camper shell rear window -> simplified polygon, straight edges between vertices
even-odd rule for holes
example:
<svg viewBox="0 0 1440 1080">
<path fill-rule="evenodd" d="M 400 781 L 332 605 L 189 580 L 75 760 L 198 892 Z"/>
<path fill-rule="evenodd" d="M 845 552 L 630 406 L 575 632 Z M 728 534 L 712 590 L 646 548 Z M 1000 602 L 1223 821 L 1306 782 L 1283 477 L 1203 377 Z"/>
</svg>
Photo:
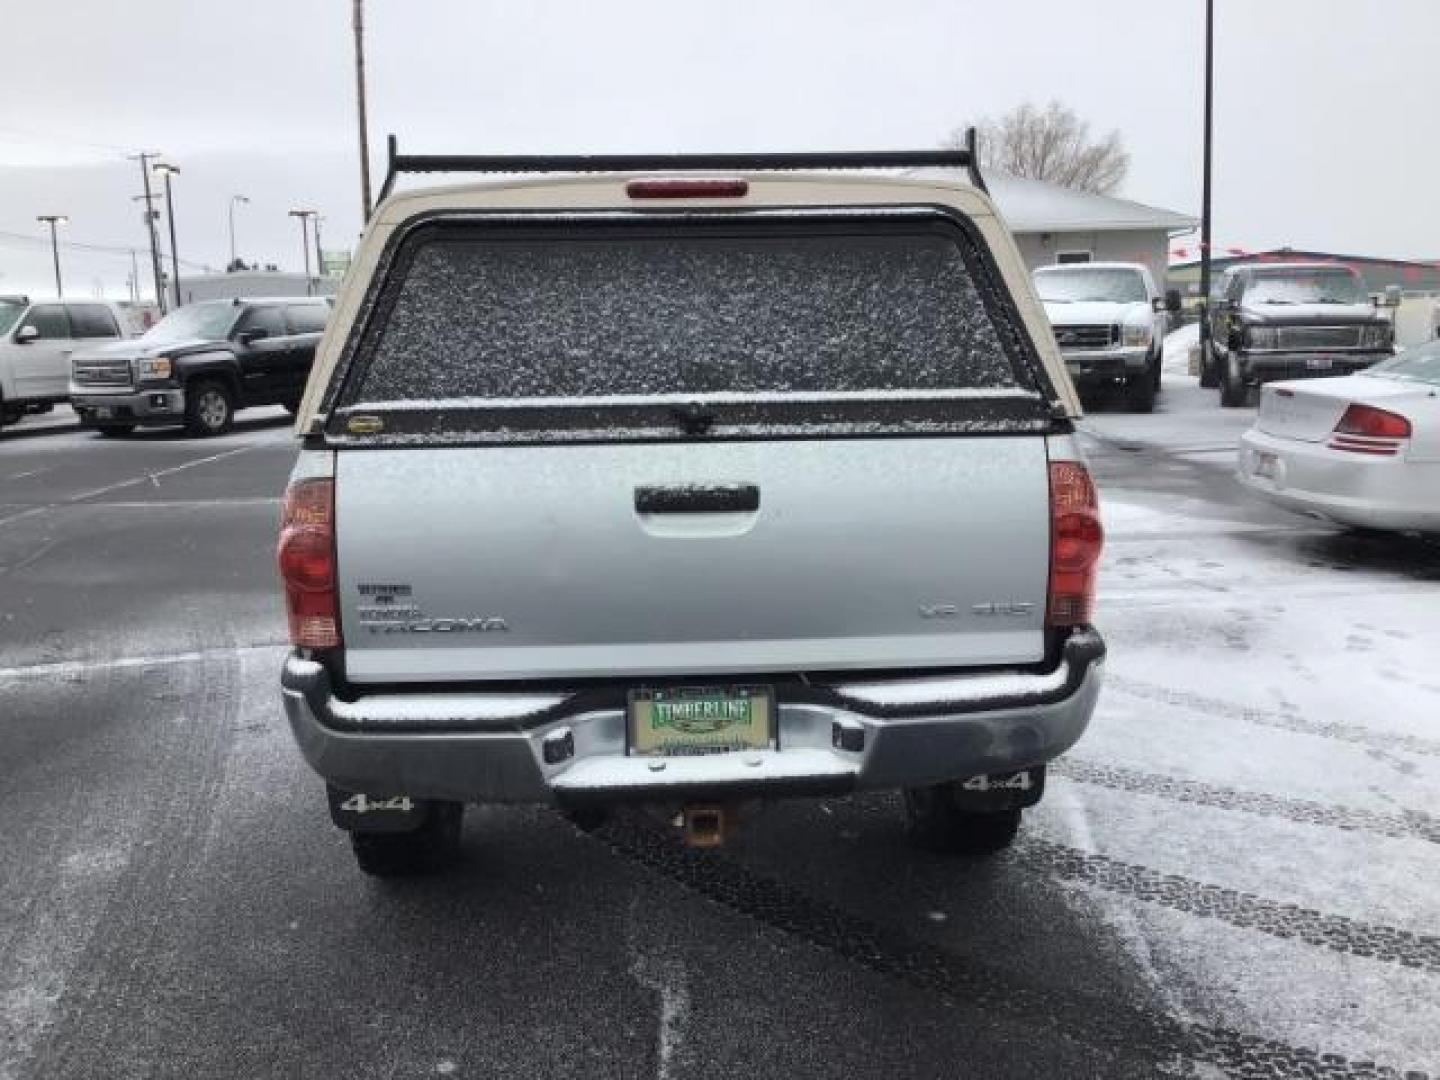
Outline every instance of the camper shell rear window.
<svg viewBox="0 0 1440 1080">
<path fill-rule="evenodd" d="M 979 235 L 968 223 L 942 213 L 869 213 L 852 215 L 740 214 L 498 219 L 480 215 L 423 221 L 392 244 L 328 395 L 329 435 L 338 438 L 513 441 L 1013 430 L 1049 426 L 1054 395 Z"/>
</svg>

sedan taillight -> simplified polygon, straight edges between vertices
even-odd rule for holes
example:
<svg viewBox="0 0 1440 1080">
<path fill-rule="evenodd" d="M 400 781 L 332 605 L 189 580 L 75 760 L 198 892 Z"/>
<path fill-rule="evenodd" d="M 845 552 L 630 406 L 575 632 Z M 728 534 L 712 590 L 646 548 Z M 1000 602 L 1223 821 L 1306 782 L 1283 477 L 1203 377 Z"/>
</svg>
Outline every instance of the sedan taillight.
<svg viewBox="0 0 1440 1080">
<path fill-rule="evenodd" d="M 1084 464 L 1076 461 L 1054 461 L 1050 464 L 1051 552 L 1046 625 L 1052 627 L 1073 627 L 1089 623 L 1092 617 L 1097 573 L 1104 538 L 1095 486 Z"/>
<path fill-rule="evenodd" d="M 321 649 L 339 647 L 340 641 L 334 526 L 334 480 L 327 478 L 313 478 L 294 481 L 285 493 L 277 555 L 280 573 L 284 582 L 291 642 L 298 647 Z"/>
<path fill-rule="evenodd" d="M 1412 432 L 1410 421 L 1401 415 L 1361 403 L 1352 403 L 1348 407 L 1335 428 L 1328 445 L 1333 449 L 1350 452 L 1384 456 L 1396 456 Z"/>
</svg>

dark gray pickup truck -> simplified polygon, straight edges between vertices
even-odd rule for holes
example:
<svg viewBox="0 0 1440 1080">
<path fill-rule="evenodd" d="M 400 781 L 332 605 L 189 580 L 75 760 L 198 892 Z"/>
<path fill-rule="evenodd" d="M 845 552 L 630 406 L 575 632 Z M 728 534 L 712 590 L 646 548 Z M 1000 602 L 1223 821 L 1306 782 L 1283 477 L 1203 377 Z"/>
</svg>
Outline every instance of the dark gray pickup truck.
<svg viewBox="0 0 1440 1080">
<path fill-rule="evenodd" d="M 1219 388 L 1222 407 L 1241 407 L 1247 403 L 1255 386 L 1279 380 L 1353 374 L 1393 355 L 1393 325 L 1367 296 L 1360 276 L 1349 266 L 1323 263 L 1279 263 L 1241 266 L 1226 272 L 1211 314 L 1211 354 L 1203 360 L 1201 386 Z"/>
</svg>

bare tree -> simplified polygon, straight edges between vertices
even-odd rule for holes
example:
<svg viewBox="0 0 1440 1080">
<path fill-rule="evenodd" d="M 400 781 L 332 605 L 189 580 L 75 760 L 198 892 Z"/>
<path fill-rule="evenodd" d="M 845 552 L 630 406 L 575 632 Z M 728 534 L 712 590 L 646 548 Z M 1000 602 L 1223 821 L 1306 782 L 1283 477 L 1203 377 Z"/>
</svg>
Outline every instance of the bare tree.
<svg viewBox="0 0 1440 1080">
<path fill-rule="evenodd" d="M 1043 180 L 1073 189 L 1102 194 L 1113 193 L 1127 176 L 1130 159 L 1118 131 L 1113 130 L 1102 138 L 1091 138 L 1090 125 L 1058 101 L 1052 101 L 1042 109 L 1028 102 L 997 118 L 983 117 L 975 123 L 978 132 L 982 164 L 1012 175 Z M 964 146 L 964 127 L 949 135 L 944 145 L 953 147 Z"/>
</svg>

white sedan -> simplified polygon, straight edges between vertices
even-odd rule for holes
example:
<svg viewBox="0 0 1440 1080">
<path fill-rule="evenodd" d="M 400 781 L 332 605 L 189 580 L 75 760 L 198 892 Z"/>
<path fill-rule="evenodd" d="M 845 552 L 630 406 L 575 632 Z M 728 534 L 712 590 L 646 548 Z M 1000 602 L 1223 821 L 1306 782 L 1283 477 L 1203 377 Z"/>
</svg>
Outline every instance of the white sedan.
<svg viewBox="0 0 1440 1080">
<path fill-rule="evenodd" d="M 1407 351 L 1363 372 L 1343 377 L 1271 383 L 1263 387 L 1256 424 L 1242 436 L 1237 467 L 1239 479 L 1251 489 L 1284 507 L 1348 525 L 1386 530 L 1440 532 L 1440 341 Z"/>
</svg>

